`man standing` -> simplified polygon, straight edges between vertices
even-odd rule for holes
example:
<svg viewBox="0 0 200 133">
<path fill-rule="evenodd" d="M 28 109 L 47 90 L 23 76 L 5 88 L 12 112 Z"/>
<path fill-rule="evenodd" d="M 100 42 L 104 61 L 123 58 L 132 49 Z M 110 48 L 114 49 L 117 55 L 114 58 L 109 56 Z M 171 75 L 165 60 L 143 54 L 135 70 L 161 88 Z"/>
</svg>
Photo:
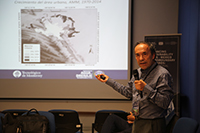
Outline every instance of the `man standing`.
<svg viewBox="0 0 200 133">
<path fill-rule="evenodd" d="M 133 76 L 126 86 L 123 85 L 110 78 L 104 74 L 97 75 L 96 78 L 102 82 L 104 82 L 120 93 L 128 98 L 132 99 L 132 110 L 133 116 L 132 121 L 134 120 L 132 128 L 132 133 L 165 133 L 166 131 L 165 115 L 167 114 L 167 109 L 172 99 L 173 99 L 174 93 L 172 86 L 172 78 L 169 72 L 163 67 L 157 64 L 155 60 L 156 56 L 156 52 L 153 45 L 146 42 L 137 42 L 134 49 L 136 59 L 138 64 L 140 68 L 137 69 L 139 74 L 138 75 L 139 80 Z M 101 133 L 110 133 L 117 129 L 116 119 L 112 126 L 107 122 L 111 120 L 106 120 L 102 128 Z M 117 130 L 120 131 L 124 130 Z M 104 76 L 104 78 L 101 77 Z"/>
</svg>

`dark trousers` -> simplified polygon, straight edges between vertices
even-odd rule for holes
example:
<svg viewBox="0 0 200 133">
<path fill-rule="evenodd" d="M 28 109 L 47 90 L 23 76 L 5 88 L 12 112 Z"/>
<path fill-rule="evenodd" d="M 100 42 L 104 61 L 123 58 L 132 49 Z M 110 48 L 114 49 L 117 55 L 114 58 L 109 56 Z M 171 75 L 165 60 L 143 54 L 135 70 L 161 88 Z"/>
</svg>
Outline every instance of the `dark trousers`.
<svg viewBox="0 0 200 133">
<path fill-rule="evenodd" d="M 132 129 L 132 133 L 166 133 L 166 125 L 165 118 L 151 119 L 142 119 L 138 118 L 140 119 L 136 119 L 134 122 Z"/>
<path fill-rule="evenodd" d="M 132 129 L 132 124 L 129 124 L 127 121 L 116 115 L 112 114 L 113 115 L 109 115 L 105 121 L 101 130 L 101 133 L 131 133 Z"/>
</svg>

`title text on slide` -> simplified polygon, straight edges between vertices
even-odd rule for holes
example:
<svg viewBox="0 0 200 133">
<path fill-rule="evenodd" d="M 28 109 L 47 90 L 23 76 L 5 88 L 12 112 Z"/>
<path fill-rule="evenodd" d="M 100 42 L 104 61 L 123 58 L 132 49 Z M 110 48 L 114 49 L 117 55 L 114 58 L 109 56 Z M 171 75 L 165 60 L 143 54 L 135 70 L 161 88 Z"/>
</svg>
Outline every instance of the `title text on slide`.
<svg viewBox="0 0 200 133">
<path fill-rule="evenodd" d="M 17 0 L 13 3 L 16 4 L 88 4 L 101 3 L 101 0 L 77 0 L 63 1 L 17 1 Z"/>
</svg>

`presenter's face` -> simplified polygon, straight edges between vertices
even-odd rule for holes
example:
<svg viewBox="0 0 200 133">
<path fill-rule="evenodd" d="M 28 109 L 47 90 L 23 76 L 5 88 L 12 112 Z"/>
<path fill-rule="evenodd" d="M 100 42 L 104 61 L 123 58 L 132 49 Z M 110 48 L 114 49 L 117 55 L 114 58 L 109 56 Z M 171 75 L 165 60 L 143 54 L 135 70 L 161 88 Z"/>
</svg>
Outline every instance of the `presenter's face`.
<svg viewBox="0 0 200 133">
<path fill-rule="evenodd" d="M 155 54 L 152 55 L 149 47 L 147 44 L 141 43 L 142 44 L 138 44 L 135 48 L 135 55 L 138 65 L 142 68 L 140 69 L 144 69 L 144 70 L 151 66 L 154 62 L 154 60 Z"/>
</svg>

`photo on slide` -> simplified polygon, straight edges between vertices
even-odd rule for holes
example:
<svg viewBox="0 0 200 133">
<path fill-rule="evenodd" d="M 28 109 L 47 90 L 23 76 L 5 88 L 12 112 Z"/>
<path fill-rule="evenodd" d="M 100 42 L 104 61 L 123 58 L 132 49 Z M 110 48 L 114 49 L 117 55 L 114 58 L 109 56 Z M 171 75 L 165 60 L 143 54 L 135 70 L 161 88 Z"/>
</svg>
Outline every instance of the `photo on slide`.
<svg viewBox="0 0 200 133">
<path fill-rule="evenodd" d="M 20 29 L 21 31 L 21 63 L 31 63 L 38 64 L 42 63 L 69 64 L 78 64 L 93 65 L 97 63 L 98 59 L 98 48 L 99 44 L 98 39 L 98 14 L 97 9 L 37 9 L 21 9 L 21 21 L 20 19 L 21 25 Z"/>
</svg>

